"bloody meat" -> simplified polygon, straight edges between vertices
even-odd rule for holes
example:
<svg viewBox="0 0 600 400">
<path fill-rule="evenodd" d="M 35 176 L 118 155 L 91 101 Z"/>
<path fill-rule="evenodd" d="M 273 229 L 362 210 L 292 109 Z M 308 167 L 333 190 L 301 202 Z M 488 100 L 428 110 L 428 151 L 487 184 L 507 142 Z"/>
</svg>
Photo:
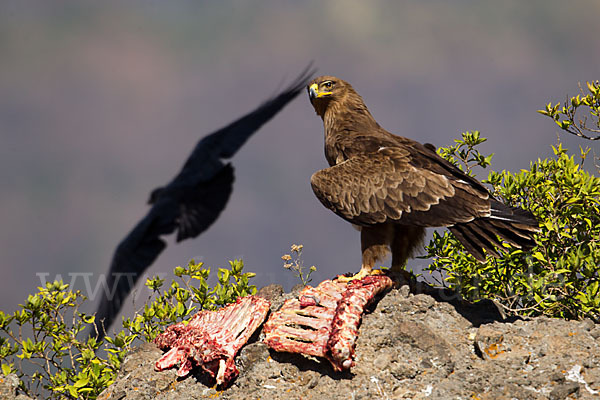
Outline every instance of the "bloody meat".
<svg viewBox="0 0 600 400">
<path fill-rule="evenodd" d="M 354 366 L 354 352 L 360 321 L 365 308 L 378 294 L 390 289 L 393 285 L 393 280 L 386 275 L 372 275 L 346 284 L 335 280 L 326 280 L 315 288 L 308 286 L 301 291 L 298 298 L 286 301 L 279 311 L 272 314 L 264 327 L 265 341 L 268 346 L 277 351 L 293 352 L 327 358 L 337 372 Z"/>
<path fill-rule="evenodd" d="M 191 318 L 187 324 L 180 323 L 167 327 L 164 333 L 156 337 L 154 341 L 162 350 L 170 349 L 156 362 L 155 369 L 161 371 L 179 365 L 177 375 L 182 377 L 187 375 L 194 365 L 198 365 L 216 379 L 218 385 L 230 383 L 238 374 L 234 358 L 238 351 L 248 340 L 265 319 L 270 307 L 270 302 L 260 297 L 254 296 L 246 296 L 227 306 L 215 311 L 202 310 Z"/>
</svg>

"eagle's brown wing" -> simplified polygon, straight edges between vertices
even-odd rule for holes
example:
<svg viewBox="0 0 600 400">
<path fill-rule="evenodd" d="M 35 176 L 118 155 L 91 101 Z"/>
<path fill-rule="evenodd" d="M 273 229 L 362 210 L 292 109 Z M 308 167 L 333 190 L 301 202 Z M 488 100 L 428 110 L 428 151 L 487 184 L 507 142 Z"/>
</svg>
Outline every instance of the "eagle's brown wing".
<svg viewBox="0 0 600 400">
<path fill-rule="evenodd" d="M 311 185 L 315 194 L 324 205 L 349 222 L 359 225 L 368 225 L 390 221 L 410 225 L 431 227 L 438 226 L 447 226 L 471 221 L 476 218 L 490 215 L 490 205 L 489 194 L 450 174 L 438 173 L 435 168 L 426 168 L 427 163 L 436 161 L 414 160 L 418 156 L 409 147 L 382 147 L 375 152 L 357 155 L 335 166 L 316 172 L 311 179 Z"/>
</svg>

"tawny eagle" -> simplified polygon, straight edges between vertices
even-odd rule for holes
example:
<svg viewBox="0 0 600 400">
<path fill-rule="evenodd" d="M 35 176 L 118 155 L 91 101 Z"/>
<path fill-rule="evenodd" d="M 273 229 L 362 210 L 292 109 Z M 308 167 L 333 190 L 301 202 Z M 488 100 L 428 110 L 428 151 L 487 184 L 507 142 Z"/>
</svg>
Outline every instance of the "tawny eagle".
<svg viewBox="0 0 600 400">
<path fill-rule="evenodd" d="M 361 97 L 348 82 L 332 76 L 321 76 L 311 81 L 308 86 L 310 100 L 316 112 L 323 119 L 325 135 L 325 155 L 330 167 L 316 172 L 311 178 L 312 189 L 322 204 L 344 219 L 359 227 L 361 234 L 362 266 L 360 272 L 350 279 L 357 279 L 371 273 L 375 263 L 383 258 L 391 251 L 391 270 L 402 272 L 407 261 L 423 241 L 426 227 L 447 227 L 477 260 L 485 261 L 485 251 L 497 257 L 496 247 L 501 246 L 499 238 L 518 248 L 528 249 L 534 244 L 533 233 L 538 231 L 538 223 L 530 212 L 508 206 L 493 198 L 482 184 L 438 155 L 434 146 L 392 134 L 381 127 L 372 116 Z"/>
</svg>

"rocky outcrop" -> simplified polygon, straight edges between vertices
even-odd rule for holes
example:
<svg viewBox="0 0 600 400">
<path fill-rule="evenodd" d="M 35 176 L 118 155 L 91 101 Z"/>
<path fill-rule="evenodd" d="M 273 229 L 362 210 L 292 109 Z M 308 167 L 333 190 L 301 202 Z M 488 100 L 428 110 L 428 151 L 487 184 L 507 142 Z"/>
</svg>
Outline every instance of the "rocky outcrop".
<svg viewBox="0 0 600 400">
<path fill-rule="evenodd" d="M 159 372 L 154 371 L 154 363 L 164 354 L 152 344 L 144 344 L 128 356 L 115 383 L 101 395 L 101 399 L 240 399 L 489 399 L 592 399 L 600 397 L 600 326 L 590 321 L 568 321 L 544 318 L 526 320 L 502 321 L 500 314 L 491 303 L 467 304 L 430 289 L 420 294 L 411 294 L 407 285 L 388 293 L 363 317 L 356 348 L 356 365 L 348 372 L 335 372 L 328 361 L 295 354 L 279 353 L 269 350 L 259 337 L 244 347 L 236 360 L 240 375 L 229 388 L 220 391 L 201 371 L 192 371 L 192 375 L 184 379 L 177 379 L 176 369 Z M 260 291 L 278 308 L 290 294 L 283 294 L 281 287 L 271 286 Z"/>
<path fill-rule="evenodd" d="M 0 399 L 5 400 L 32 400 L 31 398 L 23 394 L 18 394 L 19 379 L 17 375 L 13 373 L 6 376 L 0 373 Z"/>
</svg>

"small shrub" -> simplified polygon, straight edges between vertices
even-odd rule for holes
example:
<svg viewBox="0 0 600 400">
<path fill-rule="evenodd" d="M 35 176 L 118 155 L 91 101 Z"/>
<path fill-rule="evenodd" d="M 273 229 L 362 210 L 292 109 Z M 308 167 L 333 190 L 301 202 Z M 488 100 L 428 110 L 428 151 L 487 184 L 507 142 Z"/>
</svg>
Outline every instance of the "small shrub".
<svg viewBox="0 0 600 400">
<path fill-rule="evenodd" d="M 545 315 L 556 317 L 578 319 L 588 317 L 598 320 L 600 316 L 600 296 L 598 271 L 600 264 L 600 179 L 585 171 L 581 166 L 590 149 L 581 150 L 579 163 L 561 144 L 553 147 L 554 157 L 530 163 L 530 169 L 514 173 L 508 171 L 490 172 L 485 182 L 491 185 L 491 193 L 507 204 L 531 210 L 540 222 L 541 232 L 535 236 L 536 245 L 530 252 L 525 252 L 505 243 L 501 258 L 488 257 L 485 263 L 477 262 L 448 231 L 442 234 L 435 232 L 432 240 L 427 247 L 427 257 L 433 257 L 434 261 L 428 268 L 430 273 L 438 272 L 444 276 L 444 284 L 454 289 L 466 298 L 475 301 L 484 298 L 493 299 L 510 313 L 521 315 Z M 478 134 L 467 132 L 453 147 L 439 149 L 438 153 L 455 164 L 459 160 L 468 166 L 461 168 L 470 173 L 474 166 L 486 167 L 491 159 L 480 154 L 475 147 L 483 141 Z"/>
<path fill-rule="evenodd" d="M 80 291 L 71 291 L 68 284 L 57 281 L 38 288 L 39 292 L 28 297 L 26 302 L 13 314 L 6 314 L 0 310 L 0 361 L 3 374 L 16 373 L 20 379 L 19 388 L 29 395 L 39 395 L 45 390 L 45 396 L 52 398 L 95 398 L 103 388 L 111 383 L 122 362 L 119 351 L 127 346 L 127 341 L 118 342 L 112 350 L 118 355 L 103 359 L 94 356 L 101 344 L 92 338 L 84 340 L 78 339 L 83 331 L 93 326 L 94 317 L 83 314 L 78 311 L 85 299 Z M 35 370 L 31 373 L 24 373 L 24 369 Z"/>
<path fill-rule="evenodd" d="M 158 334 L 162 332 L 164 327 L 186 319 L 193 313 L 203 310 L 212 310 L 229 303 L 235 302 L 237 298 L 256 293 L 256 287 L 249 284 L 249 280 L 256 275 L 252 273 L 242 273 L 244 263 L 240 260 L 229 261 L 230 269 L 219 268 L 217 273 L 218 281 L 214 288 L 210 288 L 207 281 L 211 270 L 203 268 L 203 263 L 196 263 L 192 259 L 186 268 L 178 267 L 174 269 L 174 273 L 182 282 L 173 281 L 170 286 L 163 291 L 164 280 L 157 277 L 147 280 L 146 286 L 153 290 L 156 295 L 154 301 L 149 304 L 144 305 L 143 309 L 138 311 L 133 318 L 125 318 L 122 325 L 129 334 L 138 336 L 146 341 L 152 341 Z"/>
</svg>

